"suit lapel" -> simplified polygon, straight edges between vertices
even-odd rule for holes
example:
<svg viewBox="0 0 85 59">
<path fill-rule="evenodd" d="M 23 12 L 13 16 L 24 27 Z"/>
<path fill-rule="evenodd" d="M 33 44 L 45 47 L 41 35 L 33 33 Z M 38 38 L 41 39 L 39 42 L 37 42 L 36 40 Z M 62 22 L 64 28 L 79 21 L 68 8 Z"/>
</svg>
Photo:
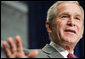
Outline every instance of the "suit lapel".
<svg viewBox="0 0 85 59">
<path fill-rule="evenodd" d="M 51 46 L 47 44 L 42 50 L 44 52 L 48 55 L 49 58 L 64 58 L 56 49 Z"/>
</svg>

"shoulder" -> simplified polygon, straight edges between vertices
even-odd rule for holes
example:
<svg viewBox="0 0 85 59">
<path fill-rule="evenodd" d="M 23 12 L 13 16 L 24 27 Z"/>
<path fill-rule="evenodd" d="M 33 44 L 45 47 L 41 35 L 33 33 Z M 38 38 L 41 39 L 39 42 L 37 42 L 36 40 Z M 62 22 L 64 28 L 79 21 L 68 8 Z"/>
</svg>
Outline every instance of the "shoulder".
<svg viewBox="0 0 85 59">
<path fill-rule="evenodd" d="M 55 51 L 57 50 L 48 44 L 46 46 L 41 49 L 37 49 L 39 53 L 36 57 L 37 58 L 57 58 L 62 57 L 58 51 Z M 27 49 L 28 51 L 28 54 L 25 49 L 25 51 L 28 55 L 29 53 L 30 52 L 34 50 L 35 49 Z"/>
<path fill-rule="evenodd" d="M 42 49 L 37 49 L 36 50 L 38 50 L 39 54 L 35 57 L 38 58 L 49 58 L 45 52 L 44 53 Z M 25 55 L 28 55 L 31 51 L 35 50 L 35 49 L 24 49 Z"/>
</svg>

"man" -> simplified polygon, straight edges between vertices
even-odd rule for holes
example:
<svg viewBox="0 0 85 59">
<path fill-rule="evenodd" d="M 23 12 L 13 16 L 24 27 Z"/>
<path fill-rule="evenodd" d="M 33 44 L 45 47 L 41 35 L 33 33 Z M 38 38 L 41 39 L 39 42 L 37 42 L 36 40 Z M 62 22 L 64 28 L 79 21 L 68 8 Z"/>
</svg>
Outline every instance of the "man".
<svg viewBox="0 0 85 59">
<path fill-rule="evenodd" d="M 51 43 L 46 45 L 45 47 L 40 50 L 35 50 L 29 53 L 28 54 L 28 50 L 24 50 L 23 52 L 23 49 L 20 36 L 18 36 L 15 38 L 16 42 L 16 46 L 14 43 L 11 37 L 8 38 L 8 41 L 6 42 L 3 42 L 4 51 L 5 51 L 7 57 L 10 58 L 75 58 L 75 56 L 71 55 L 74 53 L 74 49 L 76 45 L 82 37 L 83 36 L 84 28 L 84 11 L 82 7 L 81 7 L 77 1 L 58 1 L 49 8 L 47 15 L 46 27 L 49 34 L 49 38 L 51 39 Z M 10 48 L 7 47 L 7 42 L 9 43 Z"/>
</svg>

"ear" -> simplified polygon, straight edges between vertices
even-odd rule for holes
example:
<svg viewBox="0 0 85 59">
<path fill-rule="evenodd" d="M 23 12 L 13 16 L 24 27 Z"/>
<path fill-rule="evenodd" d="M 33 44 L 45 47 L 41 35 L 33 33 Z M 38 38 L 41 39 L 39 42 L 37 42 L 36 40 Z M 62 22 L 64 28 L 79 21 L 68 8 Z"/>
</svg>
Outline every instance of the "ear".
<svg viewBox="0 0 85 59">
<path fill-rule="evenodd" d="M 49 33 L 51 33 L 52 32 L 51 23 L 47 21 L 46 20 L 46 25 L 45 25 L 48 32 Z"/>
</svg>

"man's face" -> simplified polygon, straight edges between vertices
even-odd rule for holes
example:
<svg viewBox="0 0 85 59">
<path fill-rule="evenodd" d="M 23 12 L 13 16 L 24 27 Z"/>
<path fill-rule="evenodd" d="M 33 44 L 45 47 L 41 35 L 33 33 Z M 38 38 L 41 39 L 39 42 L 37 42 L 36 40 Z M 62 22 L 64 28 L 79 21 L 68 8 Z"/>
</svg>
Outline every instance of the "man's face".
<svg viewBox="0 0 85 59">
<path fill-rule="evenodd" d="M 76 43 L 81 39 L 83 32 L 84 27 L 83 24 L 83 19 L 82 15 L 83 17 L 80 7 L 78 5 L 71 3 L 63 3 L 59 5 L 58 8 L 56 15 L 56 17 L 53 22 L 54 25 L 52 31 L 53 34 L 56 38 L 56 40 L 61 41 L 67 42 L 70 43 Z"/>
</svg>

